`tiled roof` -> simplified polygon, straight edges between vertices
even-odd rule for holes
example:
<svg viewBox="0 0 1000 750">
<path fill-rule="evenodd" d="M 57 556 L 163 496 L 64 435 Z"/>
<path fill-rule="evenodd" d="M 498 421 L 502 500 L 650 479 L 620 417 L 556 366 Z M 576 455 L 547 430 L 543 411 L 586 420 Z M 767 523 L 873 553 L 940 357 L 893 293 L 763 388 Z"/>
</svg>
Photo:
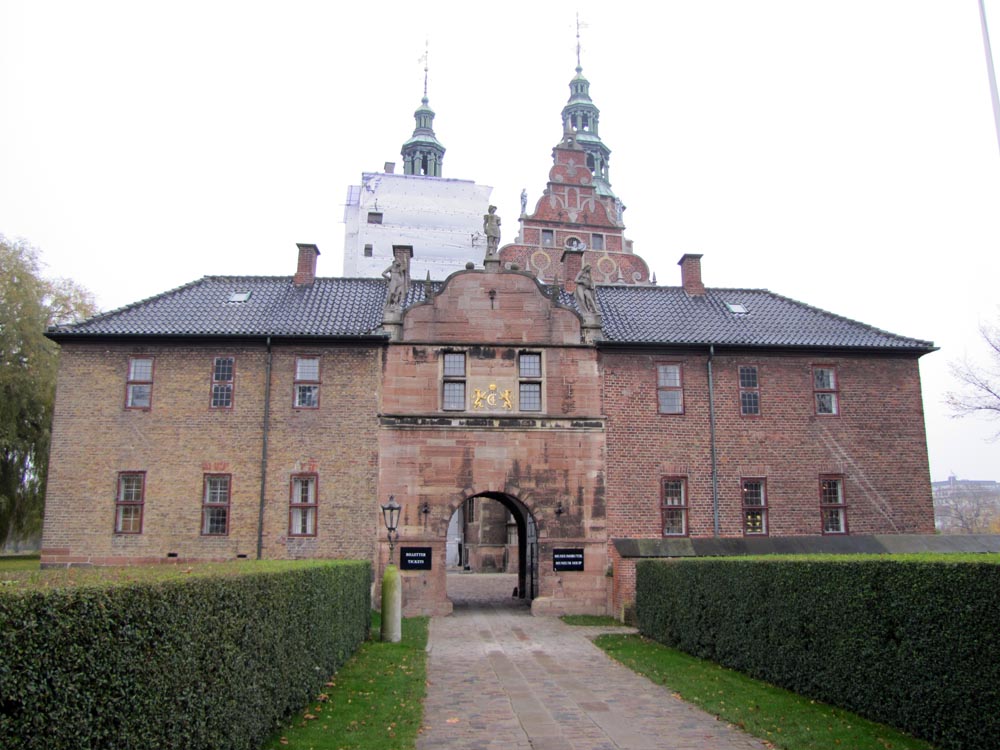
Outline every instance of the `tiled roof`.
<svg viewBox="0 0 1000 750">
<path fill-rule="evenodd" d="M 386 281 L 382 279 L 317 278 L 312 286 L 296 287 L 290 277 L 237 277 L 209 276 L 165 293 L 95 317 L 74 326 L 64 326 L 54 331 L 55 337 L 85 335 L 180 336 L 360 336 L 374 334 L 381 323 Z M 250 292 L 245 302 L 230 302 L 231 295 Z"/>
<path fill-rule="evenodd" d="M 84 336 L 288 336 L 351 337 L 379 335 L 387 282 L 380 278 L 318 278 L 311 287 L 296 287 L 289 277 L 232 277 L 210 276 L 165 293 L 51 332 L 56 339 Z M 703 344 L 746 346 L 848 348 L 930 351 L 934 348 L 931 342 L 900 336 L 814 308 L 765 290 L 708 289 L 703 297 L 690 297 L 680 287 L 598 286 L 597 293 L 603 316 L 603 332 L 607 342 L 668 345 Z M 413 282 L 407 300 L 408 306 L 424 300 L 425 282 Z M 558 303 L 575 309 L 574 296 L 560 290 Z M 231 295 L 250 292 L 245 302 L 230 301 Z M 747 313 L 734 313 L 726 303 L 742 305 Z M 432 292 L 439 292 L 443 284 L 433 282 Z"/>
<path fill-rule="evenodd" d="M 695 344 L 915 350 L 929 351 L 935 348 L 931 342 L 901 336 L 809 306 L 766 290 L 708 288 L 704 296 L 688 296 L 681 287 L 598 286 L 597 295 L 603 315 L 603 331 L 607 341 L 676 344 Z M 735 313 L 727 305 L 742 305 L 746 313 Z"/>
</svg>

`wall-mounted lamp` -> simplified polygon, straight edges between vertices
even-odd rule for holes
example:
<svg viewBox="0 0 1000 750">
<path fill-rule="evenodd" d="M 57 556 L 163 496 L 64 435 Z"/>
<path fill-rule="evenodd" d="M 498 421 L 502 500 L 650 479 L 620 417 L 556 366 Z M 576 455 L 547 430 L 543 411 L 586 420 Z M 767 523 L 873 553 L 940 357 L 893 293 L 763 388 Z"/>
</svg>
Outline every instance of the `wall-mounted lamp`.
<svg viewBox="0 0 1000 750">
<path fill-rule="evenodd" d="M 564 509 L 561 501 L 559 501 L 555 510 L 555 513 L 557 517 L 561 516 L 565 511 L 565 509 Z"/>
<path fill-rule="evenodd" d="M 425 516 L 430 513 L 429 501 L 424 501 L 420 508 L 420 513 Z"/>
</svg>

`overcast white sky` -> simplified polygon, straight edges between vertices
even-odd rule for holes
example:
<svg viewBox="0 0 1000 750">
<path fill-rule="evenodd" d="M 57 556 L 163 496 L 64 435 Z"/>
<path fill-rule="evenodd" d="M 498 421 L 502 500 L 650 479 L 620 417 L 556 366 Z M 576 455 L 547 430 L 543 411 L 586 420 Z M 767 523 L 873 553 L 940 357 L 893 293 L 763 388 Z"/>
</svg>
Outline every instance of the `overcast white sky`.
<svg viewBox="0 0 1000 750">
<path fill-rule="evenodd" d="M 513 240 L 522 187 L 532 206 L 544 188 L 575 63 L 574 12 L 583 20 L 583 66 L 601 116 L 601 137 L 612 150 L 610 181 L 625 203 L 627 234 L 663 284 L 679 284 L 678 258 L 685 252 L 703 252 L 703 278 L 708 286 L 764 288 L 903 335 L 932 340 L 942 349 L 921 359 L 932 478 L 1000 479 L 999 444 L 985 442 L 1000 424 L 949 418 L 942 395 L 953 386 L 947 365 L 965 356 L 986 358 L 976 328 L 1000 317 L 1000 164 L 976 0 L 661 0 L 657 2 L 281 2 L 0 2 L 0 234 L 25 238 L 40 248 L 51 275 L 68 276 L 94 291 L 103 310 L 118 307 L 209 274 L 291 275 L 298 241 L 318 243 L 321 275 L 340 275 L 343 238 L 342 208 L 348 184 L 398 158 L 422 92 L 424 39 L 430 40 L 430 99 L 438 137 L 447 148 L 443 174 L 493 186 L 507 241 Z M 1000 0 L 985 4 L 996 48 L 1000 46 Z"/>
</svg>

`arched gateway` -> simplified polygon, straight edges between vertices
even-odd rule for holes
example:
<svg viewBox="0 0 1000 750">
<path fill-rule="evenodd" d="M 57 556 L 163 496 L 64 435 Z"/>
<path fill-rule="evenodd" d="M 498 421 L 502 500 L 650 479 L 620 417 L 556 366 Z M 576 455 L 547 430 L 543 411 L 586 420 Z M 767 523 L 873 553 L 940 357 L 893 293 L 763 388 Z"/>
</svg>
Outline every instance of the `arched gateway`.
<svg viewBox="0 0 1000 750">
<path fill-rule="evenodd" d="M 456 604 L 455 573 L 482 573 L 497 574 L 497 580 L 491 581 L 489 576 L 477 582 L 476 586 L 486 584 L 487 592 L 481 591 L 475 592 L 479 596 L 489 592 L 490 598 L 501 600 L 514 598 L 530 603 L 538 592 L 538 534 L 537 525 L 528 507 L 517 498 L 507 493 L 483 492 L 469 498 L 454 511 L 448 526 L 445 562 L 446 572 L 450 575 L 448 595 L 451 602 Z M 516 583 L 512 588 L 505 589 L 503 583 L 515 577 Z"/>
</svg>

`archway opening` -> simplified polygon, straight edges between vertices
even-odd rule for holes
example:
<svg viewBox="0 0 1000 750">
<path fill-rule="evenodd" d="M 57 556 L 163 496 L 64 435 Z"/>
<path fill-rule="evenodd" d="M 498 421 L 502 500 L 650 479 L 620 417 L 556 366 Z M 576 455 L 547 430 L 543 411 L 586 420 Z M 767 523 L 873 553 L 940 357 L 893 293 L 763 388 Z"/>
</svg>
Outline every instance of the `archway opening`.
<svg viewBox="0 0 1000 750">
<path fill-rule="evenodd" d="M 455 510 L 449 523 L 446 548 L 447 594 L 455 607 L 503 606 L 508 607 L 528 606 L 538 591 L 537 564 L 538 552 L 536 523 L 530 511 L 520 500 L 508 494 L 488 492 L 469 497 Z"/>
</svg>

